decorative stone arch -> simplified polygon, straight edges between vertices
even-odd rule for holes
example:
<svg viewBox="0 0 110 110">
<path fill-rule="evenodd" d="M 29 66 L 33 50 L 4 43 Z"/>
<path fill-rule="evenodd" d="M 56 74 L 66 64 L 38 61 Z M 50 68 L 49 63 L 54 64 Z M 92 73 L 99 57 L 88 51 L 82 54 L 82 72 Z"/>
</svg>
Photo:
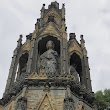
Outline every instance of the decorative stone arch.
<svg viewBox="0 0 110 110">
<path fill-rule="evenodd" d="M 80 53 L 76 51 L 72 51 L 74 52 L 70 53 L 69 58 L 70 63 L 69 63 L 71 67 L 71 65 L 75 65 L 76 66 L 76 70 L 78 73 L 80 81 L 83 79 L 81 79 L 82 73 L 82 57 Z"/>
<path fill-rule="evenodd" d="M 24 51 L 23 53 L 19 55 L 18 62 L 16 67 L 16 71 L 15 78 L 14 82 L 20 80 L 20 77 L 22 73 L 26 73 L 26 69 L 29 55 L 29 52 L 28 51 Z"/>
<path fill-rule="evenodd" d="M 29 52 L 30 48 L 31 45 L 29 41 L 28 41 L 24 43 L 21 49 L 21 53 Z"/>
<path fill-rule="evenodd" d="M 44 19 L 48 17 L 48 15 L 54 15 L 56 17 L 61 18 L 60 14 L 54 9 L 50 10 L 44 17 Z"/>
<path fill-rule="evenodd" d="M 29 54 L 29 50 L 25 50 L 21 51 L 19 58 L 24 54 L 27 54 L 25 53 Z"/>
<path fill-rule="evenodd" d="M 41 101 L 37 102 L 36 106 L 35 106 L 34 110 L 46 110 L 44 109 L 48 110 L 46 109 L 51 110 L 56 110 L 56 109 L 51 102 L 51 98 L 49 94 L 48 93 L 44 93 L 41 99 Z M 39 103 L 39 104 L 38 105 L 38 103 Z"/>
<path fill-rule="evenodd" d="M 44 17 L 45 23 L 48 19 L 48 16 L 54 16 L 55 21 L 58 23 L 61 18 L 61 16 L 55 9 L 51 9 Z"/>
<path fill-rule="evenodd" d="M 29 55 L 30 54 L 26 51 L 22 53 L 19 59 L 19 61 L 20 73 L 22 72 L 22 68 L 23 70 L 27 65 Z"/>
<path fill-rule="evenodd" d="M 80 58 L 81 60 L 83 57 L 82 53 L 76 50 L 73 50 L 73 51 L 69 53 L 69 57 L 74 53 L 76 53 Z"/>
<path fill-rule="evenodd" d="M 63 39 L 62 38 L 61 32 L 55 27 L 56 29 L 50 31 L 46 30 L 49 32 L 44 32 L 46 29 L 42 31 L 39 35 L 38 37 L 37 35 L 37 40 L 39 40 L 50 35 L 50 36 L 54 36 L 55 37 L 59 40 Z M 48 26 L 47 27 L 48 29 Z"/>
<path fill-rule="evenodd" d="M 62 44 L 62 40 L 57 36 L 52 34 L 49 34 L 44 36 L 39 36 L 39 38 L 36 43 L 37 45 L 36 44 L 37 48 L 37 53 L 39 54 L 36 54 L 37 56 L 36 60 L 38 61 L 38 60 L 40 56 L 41 55 L 46 51 L 47 51 L 46 47 L 46 43 L 50 40 L 53 41 L 54 45 L 55 52 L 56 50 L 59 56 L 58 65 L 60 66 L 61 63 L 61 56 L 62 52 L 61 54 L 62 50 L 61 52 L 62 45 L 60 44 Z M 37 69 L 38 70 L 38 67 L 36 67 L 36 71 Z M 60 68 L 59 66 L 59 70 Z M 39 63 L 37 63 L 37 64 L 38 64 Z M 36 64 L 36 66 L 37 66 L 37 65 Z M 38 71 L 37 71 L 37 72 L 38 72 Z"/>
<path fill-rule="evenodd" d="M 59 46 L 61 51 L 61 48 L 62 40 L 61 36 L 57 36 L 56 34 L 50 33 L 49 34 L 45 34 L 41 36 L 40 35 L 37 39 L 36 45 L 37 43 L 37 49 L 39 44 L 39 43 L 41 40 L 46 38 L 50 36 L 51 38 L 50 39 L 48 38 L 47 42 L 49 40 L 53 40 L 51 41 L 56 42 L 54 40 L 55 38 L 57 42 L 58 40 L 60 44 Z M 60 52 L 62 51 L 58 52 L 58 53 L 62 53 Z M 52 38 L 54 39 L 51 39 Z M 45 46 L 45 45 L 44 44 L 44 46 Z"/>
</svg>

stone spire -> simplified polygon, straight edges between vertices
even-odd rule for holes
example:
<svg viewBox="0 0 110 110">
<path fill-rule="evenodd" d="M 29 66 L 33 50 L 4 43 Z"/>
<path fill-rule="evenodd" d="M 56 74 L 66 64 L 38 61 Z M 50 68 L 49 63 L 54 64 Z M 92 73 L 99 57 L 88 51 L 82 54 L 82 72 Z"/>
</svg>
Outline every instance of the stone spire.
<svg viewBox="0 0 110 110">
<path fill-rule="evenodd" d="M 17 46 L 14 51 L 13 54 L 11 65 L 9 71 L 8 79 L 7 82 L 4 95 L 8 93 L 9 90 L 13 84 L 15 79 L 16 70 L 17 66 L 17 56 L 19 52 L 22 45 L 22 35 L 20 35 L 18 41 L 17 42 Z"/>
<path fill-rule="evenodd" d="M 93 95 L 91 95 L 92 91 L 90 76 L 88 60 L 87 53 L 85 46 L 85 42 L 81 34 L 81 44 L 77 41 L 75 33 L 70 33 L 68 41 L 67 36 L 65 20 L 65 7 L 64 3 L 60 9 L 59 3 L 55 1 L 50 4 L 46 10 L 44 3 L 41 12 L 41 17 L 37 19 L 37 23 L 35 25 L 35 29 L 33 32 L 26 36 L 26 41 L 22 44 L 22 36 L 21 34 L 17 42 L 17 46 L 14 51 L 13 54 L 11 65 L 9 70 L 9 74 L 5 91 L 3 98 L 3 110 L 12 110 L 10 109 L 16 110 L 20 109 L 21 110 L 42 110 L 46 109 L 53 110 L 76 110 L 76 105 L 81 99 L 84 105 L 84 109 L 93 110 Z M 1 105 L 1 99 L 0 101 L 0 107 Z M 79 103 L 78 107 L 81 104 Z M 81 85 L 84 84 L 85 86 Z"/>
<path fill-rule="evenodd" d="M 76 38 L 76 37 L 75 33 L 70 33 L 69 36 L 69 40 L 77 39 Z"/>
<path fill-rule="evenodd" d="M 65 18 L 65 4 L 62 4 L 62 18 Z"/>
<path fill-rule="evenodd" d="M 41 11 L 41 18 L 43 18 L 45 10 L 45 4 L 43 4 Z"/>
<path fill-rule="evenodd" d="M 86 86 L 86 88 L 90 90 L 91 92 L 92 90 L 91 82 L 90 75 L 90 70 L 88 60 L 87 51 L 85 45 L 85 41 L 83 37 L 83 35 L 81 35 L 80 38 L 81 38 L 80 43 L 81 41 L 81 46 L 83 54 L 83 66 L 84 66 L 83 70 L 83 74 L 86 74 L 83 76 L 83 80 Z"/>
</svg>

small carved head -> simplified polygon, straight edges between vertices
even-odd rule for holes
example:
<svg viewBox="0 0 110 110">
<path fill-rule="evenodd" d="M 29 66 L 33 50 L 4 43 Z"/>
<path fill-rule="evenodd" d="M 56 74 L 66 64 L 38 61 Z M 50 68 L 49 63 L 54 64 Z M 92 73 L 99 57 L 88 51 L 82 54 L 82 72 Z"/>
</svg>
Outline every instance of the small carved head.
<svg viewBox="0 0 110 110">
<path fill-rule="evenodd" d="M 47 49 L 54 49 L 54 45 L 53 41 L 49 40 L 46 45 Z"/>
</svg>

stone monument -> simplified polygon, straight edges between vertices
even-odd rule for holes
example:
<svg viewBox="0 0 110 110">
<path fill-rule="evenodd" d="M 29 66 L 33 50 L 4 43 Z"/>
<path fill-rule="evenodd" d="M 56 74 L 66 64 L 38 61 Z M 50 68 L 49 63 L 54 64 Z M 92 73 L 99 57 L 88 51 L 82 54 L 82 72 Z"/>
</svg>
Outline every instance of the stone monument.
<svg viewBox="0 0 110 110">
<path fill-rule="evenodd" d="M 44 3 L 41 10 L 41 17 L 37 21 L 35 25 L 35 29 L 33 32 L 26 36 L 26 40 L 25 43 L 22 43 L 22 36 L 21 34 L 17 42 L 17 46 L 14 51 L 7 81 L 6 87 L 2 99 L 0 99 L 0 110 L 97 110 L 97 107 L 95 103 L 94 93 L 93 93 L 91 84 L 90 71 L 88 60 L 87 52 L 83 35 L 80 36 L 81 38 L 80 42 L 77 41 L 75 33 L 69 33 L 69 41 L 67 34 L 67 28 L 65 22 L 65 6 L 63 3 L 62 8 L 59 8 L 59 3 L 55 1 L 50 4 L 46 9 Z"/>
</svg>

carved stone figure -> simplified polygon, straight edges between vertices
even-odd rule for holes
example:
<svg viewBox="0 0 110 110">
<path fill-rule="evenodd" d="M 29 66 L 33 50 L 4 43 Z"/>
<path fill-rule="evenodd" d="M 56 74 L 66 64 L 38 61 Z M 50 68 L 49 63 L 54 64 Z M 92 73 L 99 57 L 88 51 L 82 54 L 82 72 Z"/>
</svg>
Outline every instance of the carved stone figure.
<svg viewBox="0 0 110 110">
<path fill-rule="evenodd" d="M 70 68 L 70 75 L 73 75 L 74 77 L 74 81 L 78 83 L 79 83 L 79 78 L 77 70 L 76 72 L 76 68 L 75 64 L 73 65 L 71 65 Z"/>
<path fill-rule="evenodd" d="M 48 75 L 53 75 L 57 72 L 58 68 L 58 54 L 54 49 L 54 45 L 53 40 L 52 42 L 51 40 L 47 42 L 46 47 L 47 47 L 47 51 L 42 54 L 39 58 L 38 65 L 39 73 L 46 73 Z"/>
<path fill-rule="evenodd" d="M 84 110 L 83 102 L 79 101 L 77 105 L 75 110 Z"/>
<path fill-rule="evenodd" d="M 74 105 L 71 99 L 65 99 L 64 102 L 65 102 L 64 106 L 64 110 L 74 110 L 73 104 Z"/>
<path fill-rule="evenodd" d="M 22 97 L 19 99 L 18 98 L 16 110 L 27 110 L 27 102 L 26 98 Z"/>
<path fill-rule="evenodd" d="M 25 66 L 24 67 L 21 72 L 20 75 L 19 80 L 21 81 L 27 77 L 28 75 L 26 71 L 27 65 Z"/>
</svg>

